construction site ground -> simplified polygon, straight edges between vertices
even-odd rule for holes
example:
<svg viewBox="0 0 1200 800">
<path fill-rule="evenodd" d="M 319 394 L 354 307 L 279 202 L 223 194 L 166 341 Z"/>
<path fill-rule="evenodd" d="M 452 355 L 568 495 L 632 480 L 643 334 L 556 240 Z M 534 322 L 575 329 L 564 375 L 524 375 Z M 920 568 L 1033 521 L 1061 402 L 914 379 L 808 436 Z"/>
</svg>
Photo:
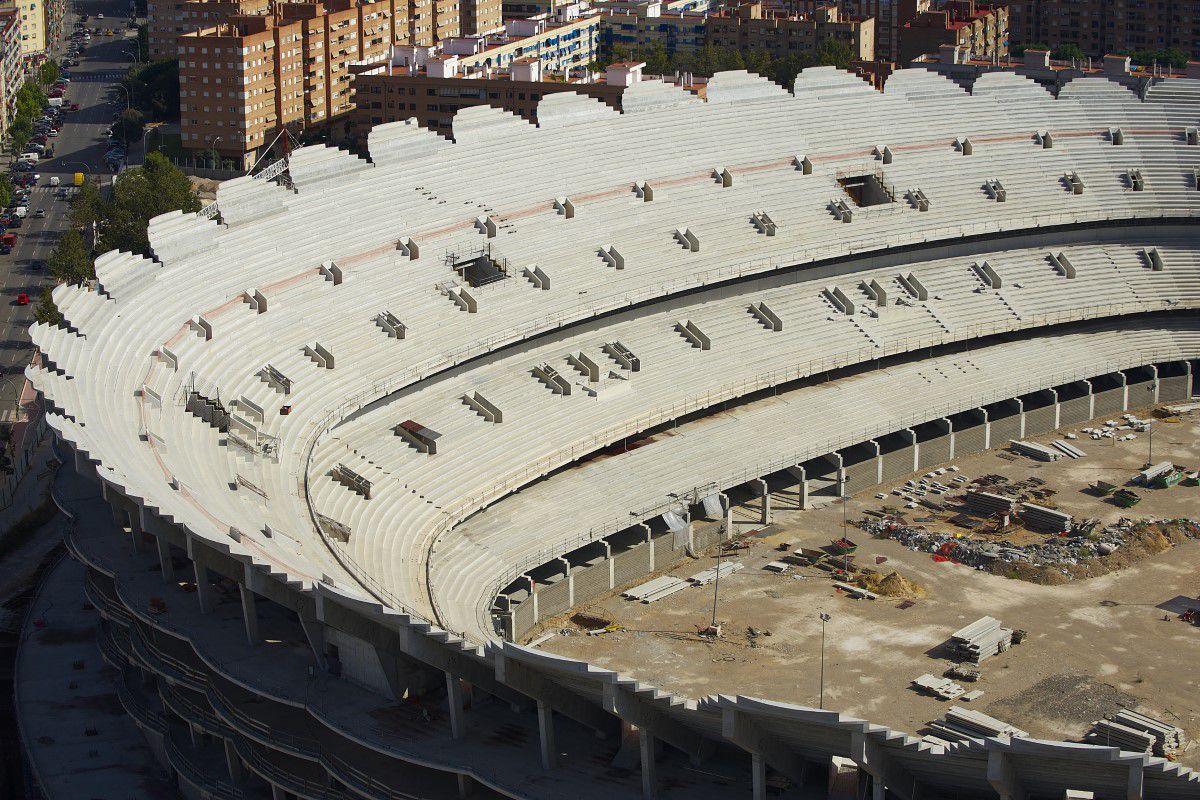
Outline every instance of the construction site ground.
<svg viewBox="0 0 1200 800">
<path fill-rule="evenodd" d="M 916 734 L 953 704 L 914 691 L 910 681 L 925 673 L 939 676 L 953 664 L 943 648 L 952 632 L 987 614 L 1029 633 L 1026 641 L 982 662 L 982 680 L 962 685 L 985 693 L 966 705 L 1011 723 L 1039 738 L 1081 740 L 1091 722 L 1126 705 L 1184 728 L 1190 744 L 1177 760 L 1200 769 L 1200 628 L 1178 620 L 1179 610 L 1200 597 L 1200 541 L 1190 540 L 1096 577 L 1047 586 L 991 574 L 960 564 L 934 561 L 930 555 L 849 527 L 849 537 L 860 545 L 856 561 L 883 572 L 895 570 L 928 592 L 905 609 L 900 598 L 855 599 L 834 590 L 829 574 L 812 567 L 791 567 L 785 575 L 766 571 L 764 565 L 783 556 L 779 544 L 818 548 L 841 536 L 843 512 L 839 501 L 818 509 L 798 511 L 794 492 L 774 495 L 772 524 L 763 529 L 754 500 L 735 508 L 735 528 L 751 547 L 723 555 L 745 567 L 720 581 L 717 617 L 723 632 L 715 641 L 696 634 L 713 619 L 714 586 L 690 587 L 649 605 L 624 599 L 618 590 L 577 608 L 611 620 L 624 629 L 593 637 L 566 616 L 540 625 L 528 638 L 554 633 L 540 648 L 609 668 L 691 699 L 717 693 L 749 695 L 815 707 L 821 702 L 822 614 L 831 616 L 824 626 L 824 707 Z M 1148 435 L 1127 442 L 1074 440 L 1087 457 L 1043 463 L 995 449 L 952 462 L 968 477 L 999 473 L 1016 482 L 1037 475 L 1057 492 L 1052 499 L 1062 511 L 1112 524 L 1121 518 L 1200 518 L 1200 488 L 1182 485 L 1160 490 L 1138 490 L 1145 499 L 1133 509 L 1121 509 L 1085 490 L 1098 479 L 1122 485 L 1148 460 Z M 1156 422 L 1154 461 L 1169 460 L 1193 470 L 1200 466 L 1200 416 L 1193 412 L 1176 423 Z M 891 484 L 862 492 L 849 499 L 845 514 L 851 521 L 884 504 L 900 509 L 899 498 L 877 499 Z M 715 563 L 716 549 L 659 572 L 686 578 Z M 1045 444 L 1082 426 L 1031 439 Z M 909 518 L 933 516 L 921 508 L 907 511 Z"/>
</svg>

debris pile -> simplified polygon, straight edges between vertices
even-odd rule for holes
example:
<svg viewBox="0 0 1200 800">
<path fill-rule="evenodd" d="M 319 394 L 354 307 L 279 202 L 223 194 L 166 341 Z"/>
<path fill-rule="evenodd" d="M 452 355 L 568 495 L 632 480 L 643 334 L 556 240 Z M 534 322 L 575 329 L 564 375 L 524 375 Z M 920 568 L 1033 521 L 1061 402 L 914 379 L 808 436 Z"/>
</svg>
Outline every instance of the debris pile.
<svg viewBox="0 0 1200 800">
<path fill-rule="evenodd" d="M 1144 432 L 1149 430 L 1153 420 L 1144 420 L 1128 413 L 1121 416 L 1121 421 L 1113 420 L 1108 420 L 1100 427 L 1083 427 L 1080 432 L 1094 440 L 1111 439 L 1118 441 L 1133 440 L 1137 435 L 1131 431 Z"/>
</svg>

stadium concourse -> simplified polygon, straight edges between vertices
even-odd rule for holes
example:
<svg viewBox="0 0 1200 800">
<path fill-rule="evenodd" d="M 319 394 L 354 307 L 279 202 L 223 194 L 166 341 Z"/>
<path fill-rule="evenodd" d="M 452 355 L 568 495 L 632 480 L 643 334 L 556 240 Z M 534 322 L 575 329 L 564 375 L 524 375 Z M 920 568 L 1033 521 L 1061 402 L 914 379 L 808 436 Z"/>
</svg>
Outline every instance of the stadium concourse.
<svg viewBox="0 0 1200 800">
<path fill-rule="evenodd" d="M 46 398 L 49 424 L 75 452 L 68 548 L 88 567 L 87 592 L 101 613 L 101 649 L 122 674 L 121 700 L 183 784 L 218 797 L 398 798 L 476 795 L 539 798 L 822 796 L 833 763 L 875 798 L 1061 797 L 1072 788 L 1103 798 L 1196 798 L 1200 779 L 1175 763 L 1114 748 L 996 736 L 948 746 L 836 713 L 743 696 L 685 698 L 516 643 L 533 625 L 709 544 L 663 521 L 729 514 L 728 492 L 786 480 L 808 495 L 850 493 L 960 455 L 1106 413 L 1190 397 L 1200 349 L 1200 142 L 1200 80 L 1166 79 L 1135 91 L 1105 78 L 1076 78 L 1055 97 L 1034 82 L 1002 71 L 980 76 L 968 90 L 927 70 L 900 70 L 880 94 L 851 74 L 820 67 L 800 73 L 792 92 L 743 71 L 715 75 L 703 100 L 652 80 L 628 88 L 621 113 L 577 94 L 542 99 L 536 127 L 496 109 L 470 108 L 456 115 L 453 143 L 407 122 L 375 127 L 368 160 L 316 146 L 293 153 L 285 182 L 242 178 L 221 184 L 214 208 L 151 221 L 152 259 L 116 252 L 98 258 L 96 285 L 55 289 L 64 324 L 31 330 L 44 359 L 27 374 Z M 84 477 L 99 481 L 110 515 L 78 488 Z"/>
</svg>

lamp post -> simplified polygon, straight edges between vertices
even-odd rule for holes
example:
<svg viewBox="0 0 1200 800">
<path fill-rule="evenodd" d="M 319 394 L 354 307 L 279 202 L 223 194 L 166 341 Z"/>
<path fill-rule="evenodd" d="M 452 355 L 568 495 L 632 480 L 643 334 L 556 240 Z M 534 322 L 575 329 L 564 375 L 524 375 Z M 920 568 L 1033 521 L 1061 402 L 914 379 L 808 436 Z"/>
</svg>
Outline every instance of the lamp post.
<svg viewBox="0 0 1200 800">
<path fill-rule="evenodd" d="M 126 103 L 126 111 L 129 111 L 131 108 L 131 99 L 129 91 L 123 84 L 118 82 L 112 85 L 120 89 L 125 93 Z"/>
<path fill-rule="evenodd" d="M 823 709 L 824 690 L 825 656 L 824 652 L 825 644 L 825 623 L 831 620 L 831 615 L 820 611 L 819 616 L 821 623 L 821 640 L 820 663 L 820 685 L 819 708 Z"/>
<path fill-rule="evenodd" d="M 161 127 L 162 123 L 154 123 L 144 127 L 142 138 L 143 147 L 142 152 L 142 164 L 145 165 L 148 149 L 148 137 L 150 133 L 156 131 Z"/>
<path fill-rule="evenodd" d="M 1158 385 L 1157 378 L 1149 383 L 1147 388 L 1150 393 L 1152 403 L 1151 406 L 1151 414 L 1148 423 L 1148 439 L 1149 443 L 1147 467 L 1153 466 L 1153 434 L 1154 428 L 1153 399 L 1157 390 Z"/>
</svg>

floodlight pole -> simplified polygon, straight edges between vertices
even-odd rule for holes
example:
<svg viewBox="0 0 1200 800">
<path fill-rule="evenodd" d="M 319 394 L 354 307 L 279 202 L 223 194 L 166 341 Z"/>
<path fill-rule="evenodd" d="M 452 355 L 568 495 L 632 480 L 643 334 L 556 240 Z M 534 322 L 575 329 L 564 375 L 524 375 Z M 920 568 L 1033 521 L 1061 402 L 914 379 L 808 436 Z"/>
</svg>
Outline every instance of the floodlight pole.
<svg viewBox="0 0 1200 800">
<path fill-rule="evenodd" d="M 819 708 L 823 710 L 824 688 L 825 660 L 825 623 L 831 619 L 829 614 L 822 612 L 818 614 L 821 622 L 821 640 L 820 663 L 820 685 Z"/>
<path fill-rule="evenodd" d="M 717 613 L 720 571 L 721 565 L 721 558 L 723 550 L 723 543 L 718 535 L 718 547 L 716 569 L 716 575 L 714 581 L 714 589 L 712 618 L 711 627 L 715 630 L 717 623 Z"/>
</svg>

